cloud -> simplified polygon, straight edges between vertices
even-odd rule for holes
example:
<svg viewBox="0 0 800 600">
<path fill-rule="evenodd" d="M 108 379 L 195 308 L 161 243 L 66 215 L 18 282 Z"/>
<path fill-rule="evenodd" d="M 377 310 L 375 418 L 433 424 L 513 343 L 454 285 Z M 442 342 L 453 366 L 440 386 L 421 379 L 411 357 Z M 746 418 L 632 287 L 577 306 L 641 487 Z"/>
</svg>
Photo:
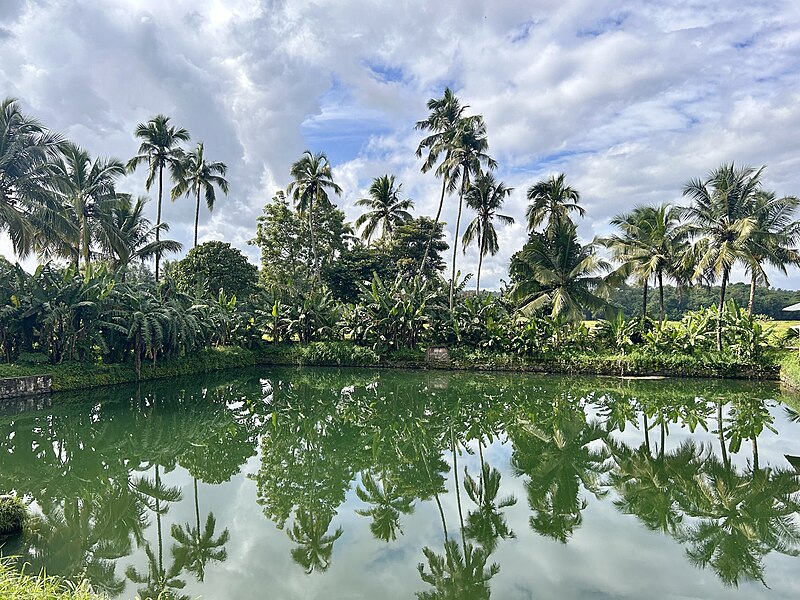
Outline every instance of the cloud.
<svg viewBox="0 0 800 600">
<path fill-rule="evenodd" d="M 340 203 L 352 220 L 357 216 L 353 201 L 364 195 L 372 177 L 394 172 L 421 214 L 436 213 L 440 182 L 420 172 L 414 153 L 420 137 L 412 126 L 426 114 L 425 102 L 450 84 L 466 104 L 486 118 L 492 155 L 500 162 L 497 176 L 515 189 L 504 210 L 518 219 L 517 226 L 500 230 L 501 253 L 484 261 L 483 283 L 494 288 L 505 275 L 510 255 L 524 243 L 525 189 L 540 178 L 562 170 L 579 190 L 589 212 L 580 229 L 584 239 L 608 231 L 608 218 L 641 202 L 681 201 L 681 184 L 727 161 L 766 166 L 765 184 L 781 194 L 798 193 L 800 182 L 795 134 L 800 124 L 800 6 L 787 0 L 753 3 L 737 2 L 549 1 L 523 5 L 514 1 L 443 3 L 331 3 L 242 0 L 71 2 L 5 2 L 0 9 L 0 82 L 6 94 L 18 97 L 28 111 L 97 154 L 128 158 L 138 147 L 131 134 L 137 122 L 163 111 L 205 143 L 210 157 L 228 163 L 231 195 L 220 200 L 213 215 L 201 215 L 201 239 L 220 237 L 236 244 L 256 260 L 255 249 L 246 246 L 265 201 L 288 182 L 289 165 L 306 149 L 327 151 L 345 191 Z M 165 217 L 179 241 L 191 242 L 191 202 L 165 202 Z M 457 203 L 450 197 L 443 212 L 451 242 Z M 143 174 L 136 174 L 122 185 L 129 191 L 143 193 Z M 460 261 L 462 271 L 476 268 L 478 255 L 471 249 Z M 777 285 L 799 287 L 800 277 L 774 278 Z"/>
</svg>

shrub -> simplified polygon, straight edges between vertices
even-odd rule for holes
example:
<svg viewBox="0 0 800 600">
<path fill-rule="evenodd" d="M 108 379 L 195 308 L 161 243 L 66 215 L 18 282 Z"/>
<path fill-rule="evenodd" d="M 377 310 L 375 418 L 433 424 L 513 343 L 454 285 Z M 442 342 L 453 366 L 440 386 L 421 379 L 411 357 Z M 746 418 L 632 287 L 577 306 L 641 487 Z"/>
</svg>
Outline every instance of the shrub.
<svg viewBox="0 0 800 600">
<path fill-rule="evenodd" d="M 22 530 L 28 514 L 27 507 L 19 498 L 10 496 L 4 496 L 0 498 L 0 535 L 4 535 L 16 533 Z"/>
<path fill-rule="evenodd" d="M 295 348 L 295 359 L 301 365 L 344 366 L 370 366 L 378 364 L 380 358 L 375 351 L 370 348 L 356 345 L 346 342 L 316 342 Z"/>
<path fill-rule="evenodd" d="M 0 558 L 0 598 L 5 598 L 23 600 L 101 600 L 102 597 L 93 593 L 89 584 L 85 581 L 77 585 L 70 584 L 59 578 L 42 574 L 33 576 L 18 572 L 14 569 L 10 560 L 5 558 Z"/>
</svg>

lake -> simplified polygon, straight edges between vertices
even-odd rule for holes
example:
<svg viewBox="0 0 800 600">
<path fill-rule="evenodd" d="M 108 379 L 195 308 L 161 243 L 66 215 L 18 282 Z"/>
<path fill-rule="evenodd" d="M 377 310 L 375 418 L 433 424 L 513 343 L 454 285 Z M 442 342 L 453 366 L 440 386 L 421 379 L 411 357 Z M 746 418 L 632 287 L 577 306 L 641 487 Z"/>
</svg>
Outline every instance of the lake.
<svg viewBox="0 0 800 600">
<path fill-rule="evenodd" d="M 207 376 L 113 387 L 12 404 L 0 409 L 0 493 L 25 495 L 38 518 L 26 536 L 6 540 L 1 552 L 31 563 L 26 569 L 86 578 L 114 598 L 149 598 L 166 589 L 176 598 L 364 599 L 455 598 L 800 598 L 800 478 L 785 455 L 800 455 L 800 424 L 774 384 L 689 380 L 644 381 L 556 376 L 408 371 L 261 368 Z M 718 433 L 722 415 L 724 447 Z"/>
</svg>

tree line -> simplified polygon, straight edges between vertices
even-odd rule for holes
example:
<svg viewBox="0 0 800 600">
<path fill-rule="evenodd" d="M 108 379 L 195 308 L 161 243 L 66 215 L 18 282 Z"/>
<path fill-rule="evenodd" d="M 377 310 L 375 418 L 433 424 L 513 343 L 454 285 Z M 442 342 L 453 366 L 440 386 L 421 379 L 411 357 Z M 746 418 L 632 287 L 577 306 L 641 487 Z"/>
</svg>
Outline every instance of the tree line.
<svg viewBox="0 0 800 600">
<path fill-rule="evenodd" d="M 561 173 L 542 179 L 526 189 L 528 241 L 511 259 L 508 282 L 496 308 L 486 308 L 495 296 L 462 310 L 470 273 L 461 278 L 457 256 L 475 243 L 479 256 L 475 292 L 481 296 L 481 271 L 486 257 L 498 253 L 499 238 L 495 224 L 513 224 L 514 218 L 500 213 L 512 189 L 492 175 L 498 164 L 489 154 L 487 127 L 481 115 L 467 113 L 468 108 L 448 87 L 441 97 L 428 100 L 429 115 L 415 124 L 424 135 L 416 149 L 423 173 L 433 173 L 442 183 L 436 216 L 413 216 L 414 200 L 403 195 L 402 184 L 390 173 L 374 178 L 366 197 L 356 202 L 365 211 L 351 225 L 332 198 L 342 193 L 325 152 L 306 152 L 290 166 L 290 182 L 266 204 L 251 243 L 261 248 L 261 267 L 257 283 L 242 254 L 235 249 L 212 246 L 165 274 L 161 256 L 180 249 L 178 242 L 161 238 L 168 229 L 160 214 L 166 184 L 173 200 L 185 195 L 195 200 L 195 251 L 201 198 L 213 210 L 218 190 L 227 194 L 226 164 L 207 160 L 202 142 L 186 151 L 189 133 L 161 114 L 135 127 L 139 150 L 126 164 L 116 159 L 96 158 L 21 112 L 16 100 L 4 100 L 0 117 L 0 230 L 9 234 L 18 255 L 36 252 L 42 260 L 65 259 L 70 267 L 62 282 L 92 272 L 102 263 L 114 285 L 134 277 L 126 290 L 158 299 L 170 298 L 176 288 L 184 297 L 180 309 L 229 303 L 266 314 L 249 320 L 251 330 L 259 321 L 266 330 L 247 333 L 247 339 L 274 341 L 329 339 L 373 340 L 377 330 L 379 347 L 415 347 L 440 338 L 428 330 L 458 331 L 445 337 L 460 341 L 459 318 L 484 311 L 508 314 L 507 335 L 516 336 L 516 325 L 532 318 L 575 323 L 595 313 L 609 317 L 620 310 L 613 302 L 613 293 L 629 281 L 641 287 L 641 322 L 662 327 L 668 316 L 666 297 L 718 283 L 716 338 L 718 352 L 722 349 L 727 291 L 733 269 L 742 266 L 751 277 L 747 312 L 752 313 L 757 286 L 768 285 L 767 267 L 784 271 L 800 262 L 796 197 L 778 195 L 762 186 L 763 169 L 726 164 L 684 185 L 685 205 L 638 206 L 613 218 L 614 234 L 582 243 L 575 220 L 585 216 L 580 194 Z M 3 280 L 18 282 L 7 289 L 5 315 L 9 318 L 33 303 L 33 292 L 22 302 L 17 292 L 37 286 L 54 266 L 27 277 L 7 266 Z M 147 199 L 117 191 L 120 178 L 141 166 L 147 167 L 146 190 L 157 188 L 156 224 L 144 217 Z M 156 355 L 171 345 L 158 340 L 174 327 L 168 321 L 151 327 L 152 348 L 137 351 L 134 336 L 127 341 L 131 356 Z M 33 338 L 47 328 L 37 327 L 6 344 L 7 357 L 38 347 L 43 351 L 52 342 Z M 452 250 L 444 238 L 443 206 L 447 200 L 457 204 Z M 658 319 L 649 322 L 650 289 L 658 291 Z M 155 287 L 147 272 L 134 266 L 155 261 Z M 461 232 L 464 204 L 475 214 Z M 450 279 L 443 278 L 447 250 L 451 250 Z M 86 334 L 79 318 L 70 329 Z M 205 339 L 226 340 L 230 337 L 208 334 Z M 132 332 L 128 321 L 117 326 Z M 439 300 L 446 295 L 446 315 Z M 61 360 L 50 348 L 50 360 Z"/>
</svg>

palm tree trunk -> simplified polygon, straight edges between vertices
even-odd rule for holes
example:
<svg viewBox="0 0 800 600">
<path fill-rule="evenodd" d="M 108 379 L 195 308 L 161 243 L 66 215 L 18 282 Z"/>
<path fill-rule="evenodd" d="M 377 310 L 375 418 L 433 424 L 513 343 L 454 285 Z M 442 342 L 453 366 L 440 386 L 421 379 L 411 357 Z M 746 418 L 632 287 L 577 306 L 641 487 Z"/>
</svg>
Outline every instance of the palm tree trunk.
<svg viewBox="0 0 800 600">
<path fill-rule="evenodd" d="M 159 166 L 158 198 L 157 208 L 156 237 L 156 244 L 158 245 L 160 238 L 160 230 L 162 206 L 163 184 L 163 166 Z M 155 257 L 155 280 L 157 284 L 159 280 L 160 252 L 157 249 Z"/>
<path fill-rule="evenodd" d="M 753 312 L 757 277 L 755 270 L 754 270 L 751 276 L 751 281 L 749 297 L 748 308 L 748 316 L 751 316 Z"/>
<path fill-rule="evenodd" d="M 459 204 L 456 223 L 454 241 L 450 289 L 449 300 L 449 307 L 452 312 L 454 305 L 454 301 L 456 274 L 456 265 L 458 246 L 458 240 L 460 225 L 460 221 L 462 213 L 464 192 L 468 181 L 467 177 L 465 172 L 459 196 Z"/>
<path fill-rule="evenodd" d="M 313 199 L 309 204 L 309 214 L 308 219 L 310 234 L 310 239 L 312 252 L 313 270 L 314 278 L 319 283 L 320 277 L 316 244 L 316 238 L 313 223 Z"/>
<path fill-rule="evenodd" d="M 643 422 L 644 434 L 645 446 L 649 455 L 651 452 L 651 448 L 649 436 L 649 426 L 646 412 L 643 408 Z"/>
<path fill-rule="evenodd" d="M 664 421 L 663 409 L 661 413 L 660 436 L 660 445 L 659 456 L 663 461 L 665 450 L 666 425 Z"/>
<path fill-rule="evenodd" d="M 194 246 L 192 247 L 197 247 L 198 239 L 199 218 L 200 198 L 200 188 L 198 187 L 196 194 L 196 208 L 195 217 L 194 240 Z"/>
<path fill-rule="evenodd" d="M 724 434 L 723 409 L 722 399 L 717 399 L 717 404 L 718 437 L 720 442 L 724 467 L 728 468 L 729 466 L 727 451 L 725 443 Z"/>
<path fill-rule="evenodd" d="M 424 271 L 424 267 L 426 263 L 436 230 L 442 211 L 446 188 L 447 179 L 443 176 L 442 188 L 439 205 L 434 221 L 434 226 L 429 237 L 421 263 L 419 268 L 418 275 L 421 275 Z"/>
<path fill-rule="evenodd" d="M 647 315 L 647 310 L 648 288 L 649 278 L 644 280 L 643 288 L 642 307 L 642 320 L 646 319 Z"/>
<path fill-rule="evenodd" d="M 163 544 L 162 527 L 160 505 L 158 495 L 155 499 L 156 507 L 157 528 L 158 548 L 158 559 L 159 573 L 163 573 Z M 155 464 L 155 477 L 156 489 L 160 490 L 160 482 L 158 464 Z M 157 493 L 161 493 L 158 490 Z"/>
<path fill-rule="evenodd" d="M 462 548 L 465 555 L 466 555 L 466 542 L 465 538 L 463 514 L 461 500 L 460 487 L 458 475 L 458 465 L 457 450 L 454 435 L 451 427 L 451 449 L 453 457 L 453 467 L 455 488 L 457 503 L 460 525 L 460 530 L 462 542 Z"/>
<path fill-rule="evenodd" d="M 89 263 L 89 255 L 90 251 L 89 246 L 89 230 L 87 220 L 84 214 L 82 228 L 81 239 L 82 255 L 83 253 L 84 270 L 88 269 Z"/>
<path fill-rule="evenodd" d="M 753 458 L 753 466 L 755 470 L 759 470 L 759 455 L 758 450 L 757 437 L 752 438 Z"/>
<path fill-rule="evenodd" d="M 659 325 L 662 326 L 665 320 L 664 299 L 663 274 L 659 269 L 658 275 L 659 291 Z"/>
<path fill-rule="evenodd" d="M 728 276 L 728 271 L 726 268 L 723 272 L 721 286 L 720 299 L 718 309 L 718 313 L 716 331 L 717 352 L 722 352 L 722 314 L 724 307 L 725 298 Z"/>
<path fill-rule="evenodd" d="M 480 293 L 480 280 L 482 264 L 483 256 L 483 248 L 480 249 L 479 256 L 479 261 L 477 271 L 477 275 L 476 294 L 479 295 Z"/>
</svg>

